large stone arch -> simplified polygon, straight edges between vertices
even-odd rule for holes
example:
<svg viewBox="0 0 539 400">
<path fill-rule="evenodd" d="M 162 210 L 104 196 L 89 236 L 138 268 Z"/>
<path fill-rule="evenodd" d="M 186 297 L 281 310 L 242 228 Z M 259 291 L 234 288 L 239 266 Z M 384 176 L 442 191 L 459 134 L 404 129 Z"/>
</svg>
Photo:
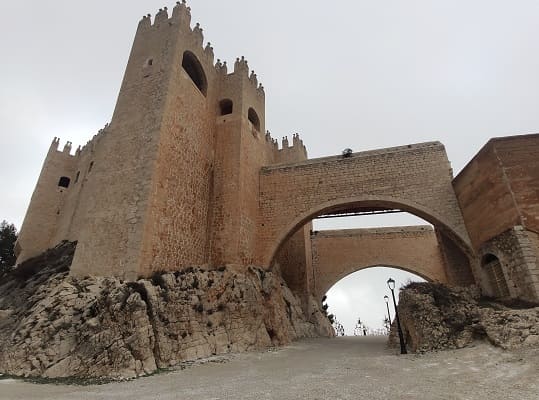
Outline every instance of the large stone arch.
<svg viewBox="0 0 539 400">
<path fill-rule="evenodd" d="M 447 268 L 438 241 L 436 234 L 431 226 L 412 226 L 404 227 L 335 230 L 315 232 L 311 237 L 313 281 L 312 293 L 319 299 L 336 283 L 348 275 L 361 270 L 377 266 L 387 266 L 411 272 L 429 281 L 446 283 L 448 279 L 446 272 Z"/>
<path fill-rule="evenodd" d="M 260 226 L 257 255 L 259 264 L 269 267 L 281 246 L 304 224 L 319 215 L 336 213 L 388 209 L 398 209 L 418 216 L 429 222 L 451 239 L 468 255 L 473 254 L 462 216 L 452 185 L 452 171 L 443 146 L 439 141 L 352 154 L 347 157 L 338 156 L 313 159 L 297 163 L 273 166 L 262 168 L 260 174 Z"/>
</svg>

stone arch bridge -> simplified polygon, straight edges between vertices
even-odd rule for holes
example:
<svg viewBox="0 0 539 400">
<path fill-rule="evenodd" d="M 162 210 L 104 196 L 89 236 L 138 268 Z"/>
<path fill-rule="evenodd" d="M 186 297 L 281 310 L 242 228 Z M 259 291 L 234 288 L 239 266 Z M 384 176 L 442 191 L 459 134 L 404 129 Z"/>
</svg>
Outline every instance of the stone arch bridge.
<svg viewBox="0 0 539 400">
<path fill-rule="evenodd" d="M 355 153 L 348 156 L 337 156 L 313 159 L 295 163 L 264 167 L 260 172 L 260 228 L 257 244 L 258 263 L 269 268 L 278 260 L 285 279 L 294 290 L 320 295 L 339 279 L 339 274 L 326 275 L 321 265 L 313 267 L 313 249 L 309 249 L 310 242 L 306 232 L 312 219 L 322 215 L 330 216 L 335 214 L 395 210 L 408 212 L 426 220 L 434 226 L 434 230 L 429 234 L 431 243 L 438 247 L 439 257 L 433 260 L 432 272 L 425 272 L 425 265 L 408 265 L 405 255 L 400 261 L 395 253 L 391 257 L 391 264 L 431 279 L 452 283 L 468 283 L 473 281 L 470 263 L 473 253 L 460 208 L 452 184 L 453 174 L 443 145 L 437 141 L 419 144 Z M 296 249 L 296 258 L 292 257 L 291 241 L 295 247 L 305 246 L 307 256 L 299 262 L 297 254 L 301 252 Z M 288 260 L 293 262 L 283 262 L 283 252 Z M 377 264 L 384 263 L 383 259 L 378 259 Z M 352 252 L 353 248 L 348 247 L 345 251 Z M 372 265 L 359 265 L 355 267 L 367 267 Z M 315 287 L 314 282 L 324 283 Z"/>
<path fill-rule="evenodd" d="M 312 291 L 316 298 L 322 298 L 327 291 L 337 282 L 348 275 L 357 271 L 372 267 L 380 266 L 393 267 L 411 272 L 429 281 L 447 282 L 446 269 L 436 234 L 431 226 L 409 226 L 405 227 L 358 229 L 332 230 L 315 232 L 311 235 L 313 280 Z"/>
</svg>

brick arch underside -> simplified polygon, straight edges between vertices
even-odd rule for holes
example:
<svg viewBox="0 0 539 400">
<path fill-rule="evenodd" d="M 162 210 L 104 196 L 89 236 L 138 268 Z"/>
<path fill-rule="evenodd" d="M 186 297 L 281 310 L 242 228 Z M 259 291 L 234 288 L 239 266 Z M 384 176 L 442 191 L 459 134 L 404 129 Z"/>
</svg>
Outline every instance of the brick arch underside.
<svg viewBox="0 0 539 400">
<path fill-rule="evenodd" d="M 380 151 L 356 153 L 350 158 L 336 157 L 310 160 L 300 163 L 263 168 L 260 174 L 260 202 L 261 210 L 260 233 L 257 252 L 260 264 L 270 267 L 278 251 L 289 238 L 310 220 L 322 214 L 373 209 L 398 209 L 415 215 L 429 222 L 450 239 L 467 255 L 474 255 L 452 184 L 452 173 L 443 146 L 438 143 L 428 143 L 411 147 L 387 149 Z"/>
</svg>

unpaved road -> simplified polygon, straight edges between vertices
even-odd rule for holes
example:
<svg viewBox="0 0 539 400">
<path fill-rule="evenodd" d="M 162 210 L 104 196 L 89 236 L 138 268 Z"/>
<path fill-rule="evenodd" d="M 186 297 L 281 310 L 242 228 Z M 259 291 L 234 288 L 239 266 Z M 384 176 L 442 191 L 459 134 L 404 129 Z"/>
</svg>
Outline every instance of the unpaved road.
<svg viewBox="0 0 539 400">
<path fill-rule="evenodd" d="M 304 340 L 275 351 L 236 355 L 184 369 L 127 382 L 95 386 L 74 386 L 42 385 L 10 380 L 0 380 L 0 399 L 38 399 L 42 400 L 85 399 L 213 399 L 314 399 L 396 399 L 431 400 L 498 399 L 539 400 L 539 350 L 505 352 L 485 344 L 478 344 L 472 348 L 421 355 L 398 356 L 394 351 L 385 348 L 385 337 L 344 337 L 346 338 Z"/>
</svg>

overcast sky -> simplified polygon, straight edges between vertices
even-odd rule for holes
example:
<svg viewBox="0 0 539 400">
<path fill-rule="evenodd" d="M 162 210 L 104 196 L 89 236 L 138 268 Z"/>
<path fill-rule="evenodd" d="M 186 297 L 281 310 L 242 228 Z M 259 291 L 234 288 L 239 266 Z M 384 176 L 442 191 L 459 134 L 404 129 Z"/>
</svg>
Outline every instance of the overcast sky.
<svg viewBox="0 0 539 400">
<path fill-rule="evenodd" d="M 276 138 L 299 131 L 312 157 L 336 154 L 349 147 L 356 151 L 439 139 L 445 145 L 456 174 L 490 137 L 539 132 L 539 0 L 449 0 L 292 1 L 214 0 L 191 2 L 193 22 L 201 22 L 206 40 L 212 43 L 217 58 L 233 63 L 237 56 L 245 56 L 266 89 L 266 126 Z M 45 1 L 1 1 L 0 47 L 3 55 L 0 65 L 0 217 L 20 226 L 47 149 L 54 135 L 73 142 L 75 147 L 88 141 L 111 117 L 137 24 L 141 16 L 167 5 L 170 11 L 175 2 L 146 0 L 112 1 L 49 0 Z M 338 222 L 344 226 L 359 226 L 408 223 L 414 220 L 403 218 L 381 221 L 364 219 Z"/>
</svg>

